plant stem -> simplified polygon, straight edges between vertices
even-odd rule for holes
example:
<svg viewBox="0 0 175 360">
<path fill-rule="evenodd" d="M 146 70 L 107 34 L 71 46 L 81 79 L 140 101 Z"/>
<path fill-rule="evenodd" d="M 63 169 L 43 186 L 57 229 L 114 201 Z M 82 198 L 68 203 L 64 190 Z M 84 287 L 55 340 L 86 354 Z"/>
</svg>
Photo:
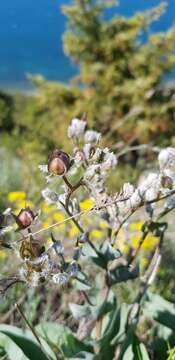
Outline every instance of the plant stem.
<svg viewBox="0 0 175 360">
<path fill-rule="evenodd" d="M 32 325 L 30 323 L 26 317 L 21 307 L 17 302 L 15 305 L 15 306 L 23 319 L 33 334 L 39 345 L 43 353 L 47 358 L 48 360 L 52 360 L 50 358 L 46 352 L 36 331 Z"/>
</svg>

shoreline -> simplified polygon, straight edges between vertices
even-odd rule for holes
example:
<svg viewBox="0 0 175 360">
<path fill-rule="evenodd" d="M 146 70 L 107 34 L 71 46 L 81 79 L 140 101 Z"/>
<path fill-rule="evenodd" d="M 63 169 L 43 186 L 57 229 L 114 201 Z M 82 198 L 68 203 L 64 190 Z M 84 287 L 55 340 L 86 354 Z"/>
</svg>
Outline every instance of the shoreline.
<svg viewBox="0 0 175 360">
<path fill-rule="evenodd" d="M 32 86 L 34 87 L 14 87 L 13 85 L 9 86 L 2 84 L 0 84 L 0 92 L 3 93 L 13 96 L 15 95 L 32 96 L 37 96 L 39 92 L 39 91 L 36 87 Z"/>
<path fill-rule="evenodd" d="M 27 81 L 20 85 L 19 83 L 17 84 L 12 84 L 6 83 L 8 84 L 2 83 L 0 81 L 0 92 L 11 95 L 11 96 L 15 95 L 32 96 L 36 96 L 39 94 L 39 90 L 38 87 L 33 84 L 29 81 L 27 83 Z M 61 84 L 69 86 L 69 80 L 71 80 L 71 78 L 68 80 L 62 81 L 55 79 L 54 81 L 52 78 L 52 80 L 45 78 L 41 75 L 38 76 L 41 76 L 43 80 L 47 81 L 49 83 L 58 84 L 62 83 Z"/>
<path fill-rule="evenodd" d="M 16 86 L 8 84 L 1 84 L 0 82 L 0 93 L 5 94 L 12 96 L 18 95 L 30 97 L 30 96 L 33 97 L 38 96 L 40 92 L 36 85 L 31 85 L 31 86 L 26 84 L 22 86 Z M 158 86 L 162 86 L 166 88 L 167 89 L 175 88 L 175 84 L 173 76 L 171 79 L 162 79 L 162 83 Z M 60 83 L 60 81 L 56 80 L 52 81 L 54 80 L 44 79 L 47 81 L 51 83 L 56 83 L 54 84 Z M 64 86 L 65 85 L 69 86 L 70 84 L 69 83 L 65 81 L 66 82 L 61 82 Z"/>
</svg>

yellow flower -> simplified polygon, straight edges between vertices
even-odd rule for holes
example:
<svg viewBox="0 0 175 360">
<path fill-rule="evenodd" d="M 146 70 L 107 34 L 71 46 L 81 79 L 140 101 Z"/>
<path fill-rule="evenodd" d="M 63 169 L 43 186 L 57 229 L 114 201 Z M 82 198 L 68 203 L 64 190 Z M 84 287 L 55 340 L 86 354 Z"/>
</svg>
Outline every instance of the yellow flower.
<svg viewBox="0 0 175 360">
<path fill-rule="evenodd" d="M 129 227 L 130 227 L 130 230 L 135 231 L 140 231 L 141 230 L 144 223 L 143 221 L 139 221 L 135 223 L 131 223 Z"/>
<path fill-rule="evenodd" d="M 139 235 L 132 235 L 130 239 L 131 245 L 133 249 L 137 249 L 141 240 L 141 235 L 137 234 Z"/>
<path fill-rule="evenodd" d="M 63 214 L 61 213 L 56 213 L 52 215 L 54 216 L 53 217 L 54 221 L 59 222 L 60 220 L 60 222 L 65 220 L 65 218 Z"/>
<path fill-rule="evenodd" d="M 48 219 L 44 221 L 42 225 L 44 229 L 45 228 L 48 228 L 52 223 L 52 221 L 51 221 Z"/>
<path fill-rule="evenodd" d="M 8 201 L 12 202 L 16 202 L 20 200 L 25 200 L 26 198 L 26 193 L 21 191 L 16 191 L 14 192 L 10 192 L 8 195 Z"/>
<path fill-rule="evenodd" d="M 159 238 L 151 234 L 148 234 L 143 243 L 142 248 L 144 250 L 149 251 L 154 249 L 158 243 L 159 242 Z"/>
<path fill-rule="evenodd" d="M 142 250 L 147 251 L 153 250 L 158 243 L 159 242 L 159 238 L 151 234 L 148 234 L 144 240 L 141 247 Z M 137 249 L 141 240 L 141 235 L 137 235 L 135 236 L 131 236 L 131 246 L 135 249 Z"/>
<path fill-rule="evenodd" d="M 70 238 L 77 237 L 75 236 L 79 235 L 79 231 L 77 227 L 74 225 L 72 225 L 72 226 L 69 233 L 70 237 Z"/>
<path fill-rule="evenodd" d="M 33 202 L 31 201 L 27 201 L 23 200 L 25 201 L 19 200 L 21 201 L 17 201 L 16 204 L 16 209 L 14 210 L 13 211 L 14 214 L 17 215 L 18 215 L 22 208 L 25 208 L 26 206 L 30 206 L 28 207 L 33 208 L 34 206 Z"/>
<path fill-rule="evenodd" d="M 103 238 L 104 234 L 103 231 L 99 230 L 92 230 L 91 235 L 93 237 L 97 239 L 99 239 Z"/>
<path fill-rule="evenodd" d="M 108 223 L 105 221 L 101 221 L 100 224 L 100 228 L 105 230 L 106 229 L 110 228 L 109 227 Z"/>
<path fill-rule="evenodd" d="M 27 206 L 31 207 L 30 208 L 34 207 L 34 205 L 32 201 L 20 200 L 16 202 L 18 209 L 25 208 Z"/>
<path fill-rule="evenodd" d="M 56 206 L 49 204 L 51 205 L 44 203 L 41 205 L 41 209 L 43 213 L 48 214 L 56 210 Z"/>
<path fill-rule="evenodd" d="M 94 204 L 94 200 L 90 199 L 87 199 L 85 200 L 81 202 L 80 201 L 80 206 L 81 210 L 90 210 Z"/>
</svg>

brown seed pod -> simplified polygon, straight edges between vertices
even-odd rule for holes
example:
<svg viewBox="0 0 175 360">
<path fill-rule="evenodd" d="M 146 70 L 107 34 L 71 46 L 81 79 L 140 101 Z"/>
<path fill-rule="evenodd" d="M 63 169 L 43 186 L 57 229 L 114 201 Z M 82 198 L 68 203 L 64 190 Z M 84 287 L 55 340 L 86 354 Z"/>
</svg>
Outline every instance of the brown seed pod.
<svg viewBox="0 0 175 360">
<path fill-rule="evenodd" d="M 173 181 L 171 177 L 167 176 L 163 176 L 161 180 L 161 185 L 165 188 L 172 189 L 173 187 Z"/>
<path fill-rule="evenodd" d="M 19 228 L 24 229 L 30 226 L 31 226 L 32 223 L 35 218 L 35 216 L 31 209 L 29 208 L 31 207 L 27 207 L 22 209 L 21 209 L 19 213 L 15 218 L 16 220 L 17 225 L 18 223 Z"/>
<path fill-rule="evenodd" d="M 52 174 L 57 175 L 61 175 L 59 176 L 66 174 L 70 167 L 70 159 L 68 154 L 62 151 L 57 150 L 53 150 L 49 155 L 48 160 L 48 171 Z"/>
<path fill-rule="evenodd" d="M 30 240 L 24 240 L 21 245 L 20 250 L 20 255 L 22 259 L 23 259 L 33 260 L 39 257 L 44 253 L 45 249 L 45 248 L 42 241 Z"/>
</svg>

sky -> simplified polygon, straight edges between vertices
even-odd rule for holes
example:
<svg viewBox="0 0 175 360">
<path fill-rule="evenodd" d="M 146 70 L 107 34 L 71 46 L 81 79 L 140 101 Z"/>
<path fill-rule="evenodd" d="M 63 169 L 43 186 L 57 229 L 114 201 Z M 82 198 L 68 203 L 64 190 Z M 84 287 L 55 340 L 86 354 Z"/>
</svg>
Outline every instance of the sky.
<svg viewBox="0 0 175 360">
<path fill-rule="evenodd" d="M 62 37 L 66 24 L 65 18 L 61 12 L 61 5 L 70 3 L 70 0 L 60 1 L 62 0 L 39 0 L 35 1 L 31 0 L 0 0 L 0 83 L 1 87 L 13 87 L 22 88 L 28 86 L 26 79 L 26 73 L 41 74 L 51 80 L 55 80 L 68 81 L 71 77 L 75 73 L 76 69 L 64 55 L 62 45 Z M 136 11 L 158 5 L 160 2 L 157 0 L 120 0 L 120 6 L 112 10 L 112 14 L 117 12 L 126 16 L 131 16 Z M 160 21 L 155 23 L 152 28 L 153 31 L 160 31 L 168 29 L 174 23 L 175 17 L 175 0 L 167 0 L 167 11 L 162 17 Z"/>
</svg>

